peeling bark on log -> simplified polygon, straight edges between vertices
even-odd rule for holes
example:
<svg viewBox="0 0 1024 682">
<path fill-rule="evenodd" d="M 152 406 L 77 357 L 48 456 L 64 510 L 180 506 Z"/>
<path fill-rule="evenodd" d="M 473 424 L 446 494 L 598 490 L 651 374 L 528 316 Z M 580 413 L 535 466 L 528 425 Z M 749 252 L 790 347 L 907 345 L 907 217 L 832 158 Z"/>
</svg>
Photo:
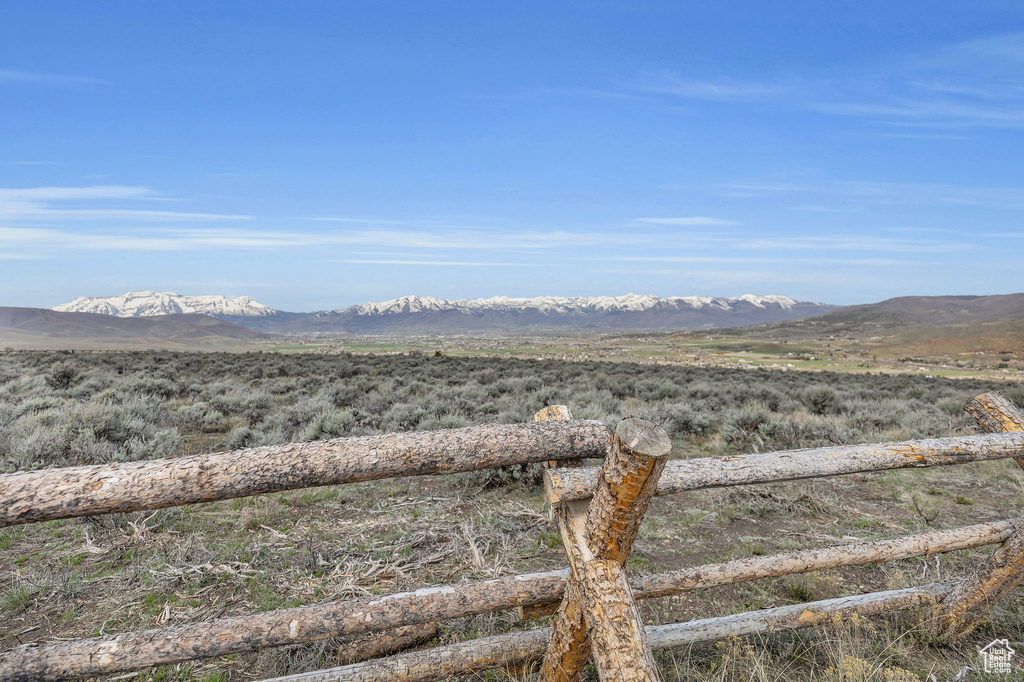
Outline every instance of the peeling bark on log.
<svg viewBox="0 0 1024 682">
<path fill-rule="evenodd" d="M 515 576 L 462 585 L 428 588 L 410 592 L 266 612 L 259 614 L 216 619 L 211 621 L 75 641 L 24 645 L 0 654 L 0 682 L 24 682 L 77 679 L 247 651 L 432 622 L 443 619 L 513 608 L 521 604 L 557 599 L 568 575 L 568 570 Z"/>
<path fill-rule="evenodd" d="M 991 608 L 1016 587 L 1024 583 L 1024 530 L 1019 529 L 1008 539 L 979 567 L 962 582 L 943 602 L 937 610 L 936 619 L 938 634 L 943 641 L 952 642 L 963 637 L 977 626 Z M 1018 432 L 1024 430 L 1024 414 L 998 393 L 986 393 L 968 401 L 964 408 L 987 431 Z M 1017 458 L 1017 463 L 1024 467 L 1024 460 Z"/>
<path fill-rule="evenodd" d="M 690 591 L 794 574 L 907 559 L 1001 543 L 1013 535 L 1017 529 L 1024 529 L 1024 516 L 1007 521 L 990 522 L 955 529 L 926 532 L 892 539 L 799 550 L 767 556 L 760 556 L 698 566 L 632 578 L 630 582 L 635 599 L 657 598 Z M 560 602 L 551 602 L 521 607 L 522 611 L 541 617 L 557 612 Z"/>
<path fill-rule="evenodd" d="M 347 665 L 371 659 L 388 656 L 424 643 L 436 637 L 438 629 L 436 623 L 425 623 L 427 624 L 405 626 L 388 631 L 363 635 L 358 638 L 340 645 L 337 654 L 337 664 L 342 665 Z"/>
<path fill-rule="evenodd" d="M 892 539 L 808 549 L 767 556 L 757 556 L 639 577 L 631 581 L 635 596 L 640 599 L 661 597 L 684 592 L 794 574 L 885 562 L 979 547 L 998 543 L 1013 535 L 1017 529 L 1024 529 L 1024 516 L 1008 521 L 992 522 L 956 529 L 927 532 Z"/>
<path fill-rule="evenodd" d="M 577 651 L 587 646 L 585 623 L 583 613 L 583 597 L 579 583 L 571 580 L 562 595 L 563 617 L 573 624 L 570 631 L 575 640 L 566 645 L 567 651 Z M 585 523 L 587 503 L 572 502 L 558 507 L 551 506 L 549 512 L 558 525 L 566 552 L 570 551 L 574 544 L 582 540 L 583 523 Z M 559 420 L 572 417 L 568 407 L 562 408 L 547 407 L 534 415 L 534 421 Z M 578 459 L 568 464 L 569 469 L 583 466 L 583 459 Z M 544 468 L 554 468 L 557 462 L 545 462 Z M 522 620 L 524 615 L 523 607 L 519 607 L 519 615 Z"/>
<path fill-rule="evenodd" d="M 653 650 L 714 642 L 734 634 L 741 636 L 801 629 L 829 622 L 837 616 L 878 614 L 935 604 L 954 588 L 951 583 L 933 583 L 919 587 L 825 600 L 722 617 L 645 628 L 648 642 Z M 349 666 L 278 678 L 266 682 L 430 682 L 493 668 L 520 668 L 538 660 L 543 655 L 550 627 L 495 636 L 419 652 L 414 652 Z"/>
<path fill-rule="evenodd" d="M 658 484 L 656 494 L 664 495 L 699 489 L 821 477 L 861 472 L 958 464 L 1008 458 L 1024 455 L 1024 432 L 931 439 L 879 444 L 810 449 L 674 461 L 668 462 Z M 545 494 L 548 502 L 554 504 L 576 499 L 586 499 L 595 494 L 600 467 L 586 467 L 574 469 L 557 468 L 545 471 Z"/>
<path fill-rule="evenodd" d="M 941 605 L 936 618 L 940 636 L 946 642 L 956 641 L 974 629 L 996 603 L 1024 582 L 1024 532 L 1018 531 L 998 548 L 981 567 L 967 577 Z"/>
<path fill-rule="evenodd" d="M 337 637 L 513 608 L 518 604 L 558 606 L 567 582 L 567 569 L 404 593 L 308 606 L 84 640 L 24 645 L 0 654 L 0 680 L 55 680 L 112 674 L 195 659 L 206 658 L 331 637 Z M 896 539 L 795 551 L 773 556 L 759 556 L 633 578 L 630 585 L 636 599 L 651 598 L 782 575 L 909 558 L 995 544 L 1009 538 L 1016 528 L 1024 528 L 1024 517 L 949 530 L 921 533 Z M 116 656 L 103 656 L 112 651 L 121 652 Z"/>
<path fill-rule="evenodd" d="M 935 604 L 945 597 L 956 584 L 939 582 L 905 589 L 871 593 L 780 607 L 709 619 L 648 628 L 648 640 L 654 650 L 717 641 L 733 635 L 743 636 L 800 629 L 828 623 L 837 615 L 871 615 Z"/>
<path fill-rule="evenodd" d="M 341 667 L 277 678 L 264 682 L 333 682 L 338 680 L 373 682 L 424 682 L 449 679 L 491 669 L 522 670 L 542 657 L 552 628 L 542 628 L 476 639 L 418 652 L 413 652 Z"/>
<path fill-rule="evenodd" d="M 581 569 L 586 619 L 595 662 L 600 680 L 610 682 L 660 682 L 660 677 L 648 645 L 643 624 L 621 564 L 615 559 L 596 559 L 583 564 Z"/>
<path fill-rule="evenodd" d="M 653 497 L 661 474 L 665 467 L 671 448 L 671 443 L 665 431 L 653 423 L 640 419 L 628 419 L 620 422 L 616 430 L 611 449 L 601 470 L 595 494 L 589 506 L 586 529 L 587 544 L 598 559 L 611 559 L 623 564 L 629 555 L 650 501 Z"/>
<path fill-rule="evenodd" d="M 558 612 L 560 602 L 551 602 L 547 603 L 527 606 L 522 606 L 518 608 L 518 614 L 519 620 L 529 620 L 548 616 Z"/>
<path fill-rule="evenodd" d="M 1024 415 L 1013 403 L 997 392 L 990 392 L 978 396 L 968 401 L 963 409 L 970 414 L 987 433 L 1006 433 L 1024 431 Z M 1015 461 L 1024 469 L 1024 457 L 1014 457 Z"/>
<path fill-rule="evenodd" d="M 580 605 L 588 590 L 578 583 L 586 579 L 584 565 L 596 559 L 613 561 L 621 565 L 627 559 L 671 448 L 670 440 L 664 430 L 652 423 L 642 419 L 627 419 L 619 423 L 597 483 L 597 491 L 588 508 L 583 501 L 571 501 L 558 507 L 556 513 L 572 575 L 553 627 L 552 636 L 541 668 L 541 677 L 548 682 L 577 682 L 589 657 L 591 643 L 587 636 L 587 628 L 593 629 L 592 617 Z"/>
<path fill-rule="evenodd" d="M 565 586 L 564 594 L 556 610 L 558 616 L 554 624 L 541 670 L 541 678 L 548 681 L 557 680 L 564 682 L 574 681 L 573 672 L 581 670 L 591 654 L 584 609 L 584 593 L 580 574 L 582 561 L 593 560 L 594 556 L 586 542 L 585 533 L 587 501 L 575 500 L 556 506 L 555 514 L 567 557 L 570 562 L 570 578 Z"/>
<path fill-rule="evenodd" d="M 414 432 L 270 446 L 227 452 L 146 461 L 52 469 L 0 475 L 0 527 L 56 519 L 107 513 L 146 510 L 302 488 L 365 481 L 400 476 L 444 474 L 534 462 L 604 456 L 607 449 L 607 431 L 601 423 L 589 421 L 482 426 L 427 432 Z"/>
<path fill-rule="evenodd" d="M 573 416 L 571 410 L 568 406 L 562 405 L 550 405 L 539 411 L 533 416 L 532 421 L 536 423 L 550 421 L 573 421 Z M 546 469 L 555 467 L 572 468 L 583 466 L 584 460 L 580 458 L 578 459 L 550 460 L 542 463 L 542 467 Z"/>
</svg>

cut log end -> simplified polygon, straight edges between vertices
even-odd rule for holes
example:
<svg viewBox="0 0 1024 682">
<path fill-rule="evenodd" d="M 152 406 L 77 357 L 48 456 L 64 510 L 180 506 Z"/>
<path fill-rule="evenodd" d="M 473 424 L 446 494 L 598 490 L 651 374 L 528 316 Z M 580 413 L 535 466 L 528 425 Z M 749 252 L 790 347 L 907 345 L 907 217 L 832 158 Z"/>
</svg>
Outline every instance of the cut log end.
<svg viewBox="0 0 1024 682">
<path fill-rule="evenodd" d="M 671 451 L 671 442 L 666 432 L 659 426 L 650 421 L 638 418 L 630 418 L 620 421 L 615 432 L 615 437 L 627 448 L 635 453 L 651 457 L 664 457 Z"/>
<path fill-rule="evenodd" d="M 997 392 L 988 392 L 971 399 L 964 405 L 964 410 L 975 419 L 984 430 L 990 433 L 1024 431 L 1024 413 L 1006 398 Z"/>
</svg>

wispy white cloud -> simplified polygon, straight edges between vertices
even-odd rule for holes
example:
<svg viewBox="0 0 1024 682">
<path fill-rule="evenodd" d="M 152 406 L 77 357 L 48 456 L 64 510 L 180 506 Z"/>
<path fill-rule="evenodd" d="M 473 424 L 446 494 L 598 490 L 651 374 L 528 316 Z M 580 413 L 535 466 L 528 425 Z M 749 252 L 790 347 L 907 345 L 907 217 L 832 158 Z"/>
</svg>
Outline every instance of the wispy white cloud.
<svg viewBox="0 0 1024 682">
<path fill-rule="evenodd" d="M 137 209 L 111 208 L 73 208 L 57 207 L 67 201 L 89 202 L 125 200 L 154 200 L 164 198 L 148 187 L 136 186 L 97 185 L 82 187 L 60 187 L 0 188 L 0 222 L 67 220 L 94 221 L 127 220 L 154 222 L 240 220 L 249 220 L 251 216 L 241 215 Z"/>
<path fill-rule="evenodd" d="M 328 222 L 350 224 L 365 224 L 396 225 L 407 224 L 409 222 L 390 219 L 366 218 L 339 216 L 316 216 L 314 217 L 306 217 L 302 219 L 320 222 Z"/>
<path fill-rule="evenodd" d="M 0 85 L 14 85 L 23 84 L 80 88 L 106 84 L 107 82 L 97 78 L 15 70 L 9 69 L 0 69 Z"/>
<path fill-rule="evenodd" d="M 358 246 L 391 249 L 428 250 L 533 251 L 595 244 L 595 235 L 588 233 L 559 232 L 462 230 L 455 232 L 390 231 L 366 229 L 347 230 L 324 233 L 226 229 L 171 229 L 102 233 L 88 233 L 54 229 L 14 228 L 0 228 L 0 245 L 53 251 L 66 250 L 190 251 L 207 249 L 248 250 L 287 249 L 311 247 Z M 601 244 L 635 244 L 640 242 L 625 235 L 601 235 Z"/>
<path fill-rule="evenodd" d="M 791 83 L 764 81 L 746 81 L 735 79 L 701 80 L 684 78 L 671 69 L 643 72 L 629 84 L 630 88 L 636 91 L 680 98 L 724 102 L 740 103 L 773 100 L 793 93 L 797 86 Z"/>
<path fill-rule="evenodd" d="M 797 250 L 907 252 L 954 253 L 976 248 L 974 244 L 958 243 L 944 243 L 922 240 L 900 239 L 863 235 L 836 235 L 834 236 L 801 236 L 764 238 L 739 241 L 735 244 L 736 248 L 752 250 Z"/>
<path fill-rule="evenodd" d="M 886 267 L 909 265 L 916 261 L 886 258 L 837 258 L 817 256 L 812 258 L 800 257 L 746 257 L 724 256 L 598 256 L 573 259 L 588 261 L 611 262 L 662 263 L 753 264 L 792 264 L 796 263 L 809 264 L 834 264 L 857 265 Z"/>
<path fill-rule="evenodd" d="M 245 215 L 200 213 L 146 210 L 106 209 L 55 209 L 43 207 L 6 207 L 0 204 L 0 218 L 15 218 L 28 221 L 69 220 L 93 221 L 100 220 L 128 220 L 149 222 L 206 221 L 223 221 L 250 220 L 253 216 Z"/>
<path fill-rule="evenodd" d="M 772 287 L 769 291 L 777 291 L 779 286 L 789 284 L 823 284 L 838 281 L 852 285 L 862 284 L 861 278 L 839 276 L 834 273 L 827 273 L 789 270 L 775 271 L 763 271 L 739 268 L 719 270 L 704 270 L 659 268 L 607 268 L 604 272 L 614 274 L 667 277 L 676 286 L 685 281 L 699 283 L 699 286 L 720 295 L 721 288 L 732 285 L 766 285 Z"/>
<path fill-rule="evenodd" d="M 632 256 L 610 255 L 582 257 L 576 257 L 572 260 L 607 262 L 651 262 L 674 263 L 753 263 L 788 262 L 792 259 L 780 258 L 746 257 L 732 256 L 648 256 L 636 255 Z"/>
<path fill-rule="evenodd" d="M 625 94 L 639 94 L 656 97 L 665 102 L 676 100 L 706 101 L 738 105 L 771 105 L 837 116 L 868 118 L 880 123 L 936 128 L 1024 127 L 1024 33 L 1012 33 L 947 45 L 926 54 L 909 54 L 891 59 L 891 64 L 884 69 L 872 68 L 812 78 L 739 79 L 726 77 L 698 79 L 688 78 L 668 69 L 642 72 L 615 89 Z"/>
<path fill-rule="evenodd" d="M 968 206 L 994 208 L 1024 209 L 1024 187 L 987 187 L 954 185 L 941 183 L 900 183 L 855 181 L 779 182 L 750 181 L 722 183 L 711 186 L 724 196 L 742 198 L 761 198 L 788 194 L 795 198 L 815 197 L 835 202 L 831 204 L 812 203 L 794 206 L 806 210 L 826 210 L 837 211 L 869 205 L 901 205 Z"/>
<path fill-rule="evenodd" d="M 720 226 L 733 225 L 738 225 L 739 223 L 735 221 L 699 216 L 691 217 L 635 218 L 634 222 L 649 224 L 680 226 L 711 226 L 716 225 Z"/>
<path fill-rule="evenodd" d="M 936 140 L 970 140 L 975 138 L 969 135 L 946 133 L 926 133 L 904 132 L 874 131 L 863 133 L 862 134 L 879 137 L 898 139 L 913 139 Z"/>
<path fill-rule="evenodd" d="M 540 267 L 539 263 L 507 262 L 450 261 L 399 260 L 389 259 L 337 259 L 329 261 L 336 263 L 369 264 L 400 265 L 427 266 L 469 266 L 473 267 L 484 266 L 525 267 Z"/>
<path fill-rule="evenodd" d="M 54 201 L 108 199 L 128 199 L 154 196 L 158 193 L 147 187 L 140 186 L 96 185 L 83 187 L 65 187 L 53 186 L 22 188 L 0 188 L 0 201 Z"/>
</svg>

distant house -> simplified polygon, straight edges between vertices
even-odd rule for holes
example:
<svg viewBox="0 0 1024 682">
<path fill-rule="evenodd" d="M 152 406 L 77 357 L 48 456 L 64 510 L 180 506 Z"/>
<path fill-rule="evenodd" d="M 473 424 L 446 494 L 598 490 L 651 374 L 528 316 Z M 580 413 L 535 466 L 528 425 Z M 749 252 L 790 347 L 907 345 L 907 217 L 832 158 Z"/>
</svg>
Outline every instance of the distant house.
<svg viewBox="0 0 1024 682">
<path fill-rule="evenodd" d="M 1008 673 L 1012 671 L 1011 660 L 1013 656 L 1016 652 L 1010 645 L 1007 639 L 995 639 L 980 651 L 983 661 L 984 669 L 986 673 Z"/>
</svg>

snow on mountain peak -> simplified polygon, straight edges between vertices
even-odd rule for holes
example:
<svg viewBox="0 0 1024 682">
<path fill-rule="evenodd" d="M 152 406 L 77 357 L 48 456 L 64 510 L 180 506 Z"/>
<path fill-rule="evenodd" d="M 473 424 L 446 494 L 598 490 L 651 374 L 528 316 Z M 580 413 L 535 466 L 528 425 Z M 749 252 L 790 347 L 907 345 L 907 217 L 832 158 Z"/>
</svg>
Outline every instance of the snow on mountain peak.
<svg viewBox="0 0 1024 682">
<path fill-rule="evenodd" d="M 443 310 L 449 305 L 448 301 L 428 296 L 408 295 L 382 302 L 370 302 L 351 308 L 359 315 L 410 313 Z"/>
<path fill-rule="evenodd" d="M 699 309 L 704 307 L 723 310 L 732 310 L 739 303 L 746 303 L 761 308 L 777 306 L 787 310 L 799 302 L 785 296 L 777 295 L 758 296 L 749 294 L 735 298 L 700 296 L 665 298 L 653 295 L 629 293 L 621 296 L 573 297 L 543 296 L 527 298 L 500 296 L 486 298 L 449 300 L 426 296 L 405 296 L 382 302 L 370 302 L 334 312 L 353 312 L 359 315 L 369 315 L 453 311 L 468 312 L 490 310 L 504 311 L 534 309 L 546 314 L 584 313 L 591 312 L 639 312 L 662 306 Z"/>
<path fill-rule="evenodd" d="M 104 314 L 120 317 L 146 317 L 159 315 L 196 313 L 214 315 L 261 316 L 273 315 L 277 311 L 255 301 L 249 296 L 230 298 L 218 295 L 183 296 L 173 292 L 131 291 L 119 296 L 105 297 L 80 297 L 68 302 L 50 308 L 59 312 L 82 312 Z"/>
</svg>

